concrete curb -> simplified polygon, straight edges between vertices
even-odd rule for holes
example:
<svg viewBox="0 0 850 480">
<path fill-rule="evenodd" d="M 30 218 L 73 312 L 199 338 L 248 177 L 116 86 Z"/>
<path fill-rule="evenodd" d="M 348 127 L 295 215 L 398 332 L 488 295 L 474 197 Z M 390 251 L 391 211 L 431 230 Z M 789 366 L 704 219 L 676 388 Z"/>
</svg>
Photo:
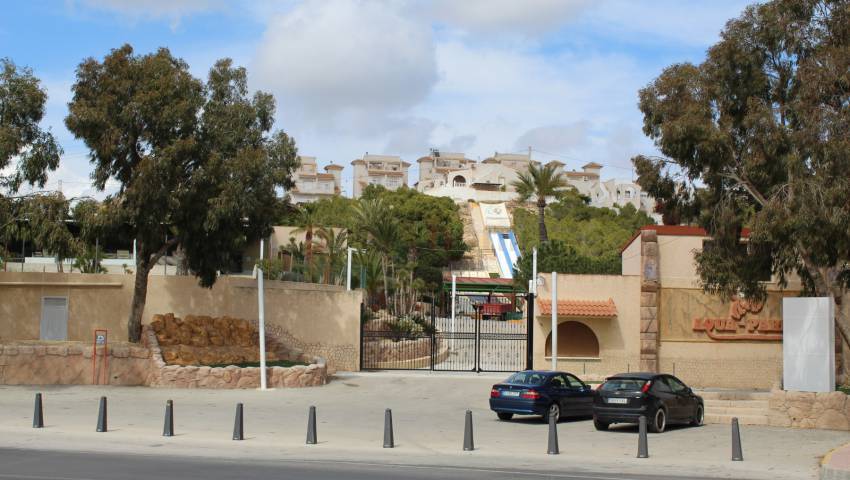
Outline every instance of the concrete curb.
<svg viewBox="0 0 850 480">
<path fill-rule="evenodd" d="M 824 480 L 850 480 L 850 443 L 836 448 L 828 452 L 823 458 L 820 464 L 820 468 L 819 479 Z"/>
</svg>

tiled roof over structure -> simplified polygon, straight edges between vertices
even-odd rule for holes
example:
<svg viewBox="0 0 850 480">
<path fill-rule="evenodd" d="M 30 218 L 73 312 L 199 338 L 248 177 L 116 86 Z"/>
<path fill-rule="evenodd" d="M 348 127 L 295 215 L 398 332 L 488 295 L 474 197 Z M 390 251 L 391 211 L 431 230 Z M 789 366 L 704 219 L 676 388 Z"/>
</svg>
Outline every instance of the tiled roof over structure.
<svg viewBox="0 0 850 480">
<path fill-rule="evenodd" d="M 608 318 L 617 316 L 617 310 L 613 301 L 610 297 L 608 300 L 563 300 L 557 302 L 558 312 L 558 316 L 579 317 L 593 317 Z M 539 310 L 541 315 L 551 315 L 552 311 L 551 300 L 546 299 L 542 299 L 538 301 Z"/>
</svg>

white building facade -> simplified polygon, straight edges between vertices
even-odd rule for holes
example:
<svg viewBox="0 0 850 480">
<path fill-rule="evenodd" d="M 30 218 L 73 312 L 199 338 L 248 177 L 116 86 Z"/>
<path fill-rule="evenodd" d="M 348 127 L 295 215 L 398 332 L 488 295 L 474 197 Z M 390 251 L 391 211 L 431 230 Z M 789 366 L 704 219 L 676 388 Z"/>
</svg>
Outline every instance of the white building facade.
<svg viewBox="0 0 850 480">
<path fill-rule="evenodd" d="M 324 167 L 324 173 L 319 172 L 315 157 L 307 156 L 299 156 L 300 164 L 294 175 L 295 186 L 289 192 L 292 202 L 297 204 L 314 202 L 322 198 L 328 198 L 341 193 L 341 177 L 343 166 L 331 164 Z"/>
<path fill-rule="evenodd" d="M 469 159 L 462 153 L 442 153 L 434 151 L 431 155 L 416 160 L 420 166 L 420 178 L 416 185 L 417 190 L 429 195 L 449 197 L 458 202 L 471 200 L 481 202 L 508 202 L 517 199 L 516 191 L 512 184 L 517 180 L 520 172 L 527 171 L 531 164 L 540 165 L 538 161 L 531 159 L 530 154 L 497 154 L 480 162 Z M 556 166 L 556 170 L 564 175 L 568 183 L 581 194 L 589 198 L 591 206 L 612 208 L 631 204 L 637 209 L 653 216 L 655 201 L 644 193 L 639 185 L 629 180 L 615 179 L 601 180 L 602 165 L 592 162 L 584 165 L 580 171 L 564 169 L 564 163 L 554 160 L 548 163 Z"/>
<path fill-rule="evenodd" d="M 389 190 L 395 190 L 408 184 L 408 171 L 410 164 L 402 160 L 399 156 L 365 154 L 362 159 L 357 159 L 351 162 L 353 169 L 353 179 L 352 198 L 360 198 L 364 189 L 369 185 L 380 185 Z"/>
</svg>

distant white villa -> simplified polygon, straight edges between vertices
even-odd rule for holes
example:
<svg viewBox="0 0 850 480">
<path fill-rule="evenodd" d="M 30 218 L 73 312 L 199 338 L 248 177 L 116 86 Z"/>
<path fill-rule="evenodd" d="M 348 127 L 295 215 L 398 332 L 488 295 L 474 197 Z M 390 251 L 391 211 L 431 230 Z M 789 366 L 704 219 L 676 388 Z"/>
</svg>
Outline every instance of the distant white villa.
<svg viewBox="0 0 850 480">
<path fill-rule="evenodd" d="M 297 204 L 313 202 L 323 198 L 328 198 L 341 193 L 341 174 L 343 167 L 339 165 L 331 164 L 324 167 L 325 173 L 318 172 L 316 158 L 311 156 L 299 156 L 300 164 L 294 175 L 295 186 L 289 192 L 292 202 Z"/>
<path fill-rule="evenodd" d="M 403 161 L 399 156 L 387 155 L 374 155 L 366 153 L 361 159 L 357 159 L 351 162 L 353 169 L 353 185 L 352 198 L 360 198 L 364 189 L 369 185 L 381 185 L 390 190 L 395 190 L 408 183 L 408 171 L 410 163 Z"/>
<path fill-rule="evenodd" d="M 435 152 L 416 161 L 420 164 L 419 179 L 416 185 L 417 190 L 429 195 L 449 197 L 459 202 L 470 200 L 481 202 L 508 202 L 516 199 L 516 192 L 512 185 L 517 180 L 519 172 L 527 170 L 531 164 L 540 165 L 538 161 L 531 159 L 529 154 L 497 154 L 480 162 L 468 158 L 462 153 Z M 623 206 L 630 203 L 636 208 L 650 214 L 654 213 L 654 200 L 641 191 L 641 187 L 632 181 L 617 179 L 601 180 L 600 176 L 603 166 L 595 162 L 591 162 L 583 166 L 581 171 L 563 169 L 564 163 L 554 160 L 549 163 L 554 164 L 565 176 L 569 184 L 582 194 L 588 197 L 592 206 L 612 208 L 616 205 Z"/>
</svg>

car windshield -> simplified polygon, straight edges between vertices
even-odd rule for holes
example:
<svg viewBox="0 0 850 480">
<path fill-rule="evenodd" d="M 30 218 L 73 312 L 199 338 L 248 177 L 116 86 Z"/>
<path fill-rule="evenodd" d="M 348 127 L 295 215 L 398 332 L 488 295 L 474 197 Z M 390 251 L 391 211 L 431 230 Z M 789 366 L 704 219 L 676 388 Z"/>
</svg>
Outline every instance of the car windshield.
<svg viewBox="0 0 850 480">
<path fill-rule="evenodd" d="M 542 373 L 532 372 L 519 372 L 510 376 L 504 383 L 522 385 L 542 385 L 546 379 L 546 375 Z"/>
<path fill-rule="evenodd" d="M 610 378 L 601 387 L 601 391 L 631 391 L 640 390 L 647 381 L 642 379 L 622 378 Z"/>
</svg>

